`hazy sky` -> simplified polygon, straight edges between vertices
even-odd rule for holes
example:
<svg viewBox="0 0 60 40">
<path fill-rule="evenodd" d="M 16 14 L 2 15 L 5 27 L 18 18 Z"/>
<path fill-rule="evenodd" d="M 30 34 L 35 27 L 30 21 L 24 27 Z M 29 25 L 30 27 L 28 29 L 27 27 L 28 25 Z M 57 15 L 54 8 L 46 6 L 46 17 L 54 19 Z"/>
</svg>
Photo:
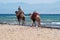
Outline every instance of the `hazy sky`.
<svg viewBox="0 0 60 40">
<path fill-rule="evenodd" d="M 23 2 L 27 3 L 32 4 L 44 3 L 53 3 L 59 1 L 60 1 L 60 0 L 0 0 L 0 2 L 6 3 L 13 2 Z"/>
<path fill-rule="evenodd" d="M 51 12 L 51 13 L 55 13 L 56 12 L 56 13 L 60 13 L 60 5 L 59 5 L 60 3 L 57 2 L 60 2 L 60 0 L 0 0 L 0 13 L 13 13 L 15 11 L 15 9 L 12 10 L 12 8 L 14 8 L 14 7 L 17 8 L 17 6 L 18 4 L 14 4 L 14 3 L 18 3 L 19 2 L 19 3 L 22 2 L 22 3 L 28 3 L 28 4 L 39 4 L 41 3 L 44 4 L 47 3 L 46 5 L 45 5 L 44 6 L 42 5 L 38 7 L 38 6 L 37 7 L 34 7 L 34 6 L 30 7 L 30 8 L 34 8 L 34 10 L 33 10 L 34 11 L 34 10 L 39 10 L 40 12 L 47 13 L 47 12 L 50 13 Z M 24 12 L 27 12 L 26 9 L 24 9 L 25 8 L 24 6 L 22 8 L 25 10 Z M 27 6 L 27 9 L 31 10 L 31 9 L 29 9 L 29 6 L 26 5 Z M 1 5 L 2 3 L 6 3 L 7 4 Z M 51 3 L 51 5 L 49 4 L 49 6 L 47 4 L 49 3 Z M 9 3 L 12 3 L 12 4 L 9 4 Z M 30 10 L 29 12 L 31 12 Z M 53 4 L 56 3 L 56 4 Z M 14 6 L 14 5 L 16 5 Z M 40 9 L 42 9 L 40 10 Z M 2 12 L 2 11 L 4 11 Z M 8 4 L 9 4 L 9 5 Z M 8 5 L 8 6 L 7 5 Z M 36 5 L 35 5 L 36 6 Z M 46 6 L 47 5 L 47 6 Z M 10 7 L 11 6 L 11 7 Z M 41 8 L 40 7 L 41 7 Z M 46 8 L 47 7 L 47 8 Z M 39 8 L 40 8 L 40 9 Z"/>
</svg>

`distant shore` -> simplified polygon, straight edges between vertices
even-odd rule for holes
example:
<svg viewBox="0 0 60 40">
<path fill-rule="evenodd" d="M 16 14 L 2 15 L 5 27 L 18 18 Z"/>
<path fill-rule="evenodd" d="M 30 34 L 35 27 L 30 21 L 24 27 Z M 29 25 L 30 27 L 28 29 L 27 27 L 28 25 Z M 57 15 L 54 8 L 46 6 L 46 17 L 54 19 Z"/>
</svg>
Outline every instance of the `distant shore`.
<svg viewBox="0 0 60 40">
<path fill-rule="evenodd" d="M 53 29 L 47 28 L 35 27 L 24 26 L 14 25 L 2 24 L 0 24 L 0 40 L 60 40 L 60 30 L 58 29 Z"/>
</svg>

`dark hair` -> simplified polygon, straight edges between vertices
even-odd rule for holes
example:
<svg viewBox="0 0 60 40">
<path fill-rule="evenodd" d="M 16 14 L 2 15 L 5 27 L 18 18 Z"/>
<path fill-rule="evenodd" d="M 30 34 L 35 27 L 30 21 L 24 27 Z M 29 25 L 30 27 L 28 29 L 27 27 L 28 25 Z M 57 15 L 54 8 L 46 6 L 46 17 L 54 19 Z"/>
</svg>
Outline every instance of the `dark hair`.
<svg viewBox="0 0 60 40">
<path fill-rule="evenodd" d="M 18 10 L 21 10 L 21 8 L 18 8 Z"/>
</svg>

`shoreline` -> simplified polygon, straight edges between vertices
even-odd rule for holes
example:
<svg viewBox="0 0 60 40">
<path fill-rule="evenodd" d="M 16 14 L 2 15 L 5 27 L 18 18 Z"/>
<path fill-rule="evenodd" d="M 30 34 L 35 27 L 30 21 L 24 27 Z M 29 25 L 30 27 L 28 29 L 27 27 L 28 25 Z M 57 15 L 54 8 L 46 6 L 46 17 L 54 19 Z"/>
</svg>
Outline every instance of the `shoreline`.
<svg viewBox="0 0 60 40">
<path fill-rule="evenodd" d="M 26 26 L 31 27 L 31 25 L 25 25 L 13 24 L 2 23 L 2 24 L 0 22 L 0 25 L 9 25 L 19 26 L 23 26 L 28 27 Z M 60 27 L 51 27 L 43 25 L 42 24 L 41 28 L 45 28 L 52 29 L 60 29 Z M 37 28 L 37 27 L 36 26 L 36 28 Z M 39 27 L 38 26 L 38 28 L 39 28 Z"/>
</svg>

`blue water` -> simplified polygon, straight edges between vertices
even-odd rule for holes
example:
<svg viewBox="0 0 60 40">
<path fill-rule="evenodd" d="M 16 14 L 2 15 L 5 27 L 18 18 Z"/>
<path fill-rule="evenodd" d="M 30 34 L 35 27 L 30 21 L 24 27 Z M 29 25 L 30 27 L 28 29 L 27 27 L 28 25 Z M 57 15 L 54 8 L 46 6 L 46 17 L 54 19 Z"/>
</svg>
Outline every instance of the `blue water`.
<svg viewBox="0 0 60 40">
<path fill-rule="evenodd" d="M 41 25 L 43 25 L 51 27 L 60 27 L 60 14 L 40 14 L 41 21 Z M 0 14 L 0 24 L 18 24 L 18 22 L 15 14 Z M 32 23 L 32 22 L 29 16 L 27 15 L 29 14 L 25 14 L 26 19 L 25 24 L 27 25 L 31 25 Z"/>
</svg>

